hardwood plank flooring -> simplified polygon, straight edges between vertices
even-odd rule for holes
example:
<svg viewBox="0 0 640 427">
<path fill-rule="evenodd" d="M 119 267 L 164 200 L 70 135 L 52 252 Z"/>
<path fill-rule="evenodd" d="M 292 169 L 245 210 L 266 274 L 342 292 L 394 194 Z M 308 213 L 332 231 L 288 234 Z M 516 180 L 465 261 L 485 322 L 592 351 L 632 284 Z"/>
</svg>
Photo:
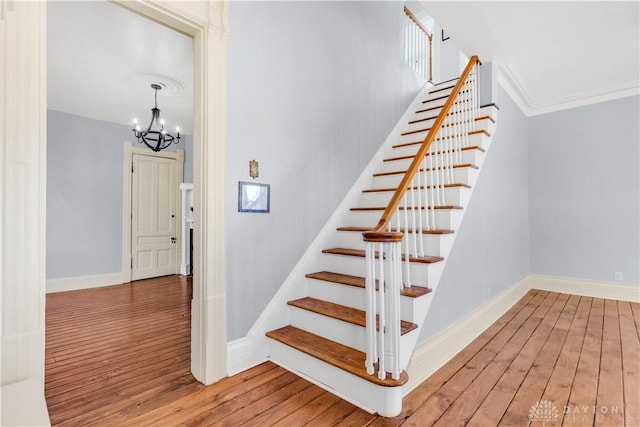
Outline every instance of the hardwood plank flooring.
<svg viewBox="0 0 640 427">
<path fill-rule="evenodd" d="M 109 287 L 47 295 L 45 391 L 52 425 L 139 426 L 211 425 L 222 426 L 506 426 L 640 426 L 640 304 L 532 290 L 476 339 L 424 382 L 405 397 L 401 414 L 394 418 L 383 418 L 366 412 L 270 362 L 265 363 L 206 387 L 198 383 L 190 374 L 190 313 L 191 285 L 189 279 L 173 276 Z"/>
</svg>

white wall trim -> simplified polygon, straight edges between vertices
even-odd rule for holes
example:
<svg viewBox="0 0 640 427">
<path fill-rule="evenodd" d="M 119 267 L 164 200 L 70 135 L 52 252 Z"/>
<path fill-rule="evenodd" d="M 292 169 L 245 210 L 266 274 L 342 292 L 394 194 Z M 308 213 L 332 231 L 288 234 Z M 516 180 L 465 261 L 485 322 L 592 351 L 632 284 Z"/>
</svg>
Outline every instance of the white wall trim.
<svg viewBox="0 0 640 427">
<path fill-rule="evenodd" d="M 625 285 L 614 282 L 592 280 L 557 276 L 537 275 L 529 275 L 528 278 L 531 288 L 575 295 L 640 303 L 640 284 L 629 284 Z"/>
<path fill-rule="evenodd" d="M 256 340 L 249 336 L 247 336 L 242 338 L 229 342 L 227 346 L 227 361 L 228 359 L 227 371 L 229 376 L 239 373 L 264 362 L 267 360 L 267 356 L 260 351 L 260 344 Z"/>
<path fill-rule="evenodd" d="M 5 426 L 51 426 L 47 406 L 44 395 L 43 386 L 40 382 L 32 378 L 1 387 L 0 391 L 1 399 L 1 412 L 0 425 Z"/>
<path fill-rule="evenodd" d="M 0 382 L 3 386 L 29 379 L 34 381 L 34 391 L 24 403 L 38 405 L 37 400 L 44 397 L 45 328 L 46 226 L 46 181 L 47 171 L 46 140 L 47 118 L 46 100 L 47 88 L 46 64 L 47 28 L 47 2 L 1 2 L 2 18 L 0 22 L 0 75 L 0 145 L 0 186 L 2 193 L 0 200 L 0 278 L 2 293 L 0 304 L 1 317 L 0 370 Z M 2 404 L 3 416 L 5 408 Z"/>
<path fill-rule="evenodd" d="M 498 294 L 438 333 L 419 344 L 415 347 L 408 369 L 409 381 L 403 387 L 403 395 L 406 395 L 446 363 L 491 325 L 508 310 L 530 290 L 528 275 L 513 286 Z"/>
<path fill-rule="evenodd" d="M 408 369 L 409 381 L 402 389 L 405 396 L 463 349 L 508 310 L 531 289 L 536 289 L 589 297 L 636 302 L 640 302 L 640 284 L 623 285 L 613 282 L 553 276 L 537 275 L 528 275 L 513 286 L 500 293 L 438 333 L 417 345 L 412 356 Z"/>
<path fill-rule="evenodd" d="M 46 284 L 46 293 L 51 293 L 85 289 L 115 285 L 129 282 L 127 272 L 120 272 L 114 273 L 92 275 L 51 279 L 47 279 Z"/>
<path fill-rule="evenodd" d="M 194 188 L 194 257 L 191 344 L 191 371 L 196 379 L 206 385 L 226 376 L 226 255 L 224 194 L 225 190 L 226 106 L 226 55 L 229 5 L 226 1 L 208 2 L 163 1 L 155 0 L 113 0 L 116 4 L 194 38 L 194 124 L 193 128 Z"/>
</svg>

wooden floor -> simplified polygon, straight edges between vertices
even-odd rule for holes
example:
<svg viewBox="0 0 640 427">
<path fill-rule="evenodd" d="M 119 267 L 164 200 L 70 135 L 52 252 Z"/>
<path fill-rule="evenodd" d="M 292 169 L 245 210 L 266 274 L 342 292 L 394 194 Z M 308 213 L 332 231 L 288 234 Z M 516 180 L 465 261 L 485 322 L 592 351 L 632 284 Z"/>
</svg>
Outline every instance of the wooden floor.
<svg viewBox="0 0 640 427">
<path fill-rule="evenodd" d="M 189 373 L 190 282 L 175 276 L 98 289 L 47 295 L 46 396 L 53 425 L 151 425 L 350 426 L 593 426 L 640 426 L 640 304 L 574 296 L 540 291 L 531 291 L 484 333 L 404 399 L 402 415 L 392 419 L 380 418 L 365 412 L 269 362 L 207 387 L 198 384 Z"/>
</svg>

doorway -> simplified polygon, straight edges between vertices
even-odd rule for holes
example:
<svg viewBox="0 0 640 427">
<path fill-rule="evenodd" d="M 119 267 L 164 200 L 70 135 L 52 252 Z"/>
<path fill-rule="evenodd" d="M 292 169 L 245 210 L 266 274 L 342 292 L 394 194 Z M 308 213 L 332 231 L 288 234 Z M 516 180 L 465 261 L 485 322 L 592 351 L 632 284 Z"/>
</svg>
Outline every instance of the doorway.
<svg viewBox="0 0 640 427">
<path fill-rule="evenodd" d="M 210 147 L 203 147 L 200 141 L 206 140 L 211 141 L 214 137 L 207 135 L 209 116 L 204 121 L 202 116 L 198 116 L 198 111 L 202 112 L 210 100 L 201 90 L 193 101 L 194 117 L 193 140 L 193 158 L 198 160 L 192 168 L 194 187 L 194 265 L 203 267 L 194 271 L 193 285 L 194 289 L 193 333 L 194 375 L 203 382 L 208 383 L 226 374 L 226 351 L 214 351 L 220 354 L 222 363 L 216 363 L 215 370 L 209 371 L 207 367 L 215 358 L 206 355 L 212 353 L 212 348 L 218 349 L 227 347 L 220 342 L 219 337 L 225 337 L 226 327 L 224 320 L 221 324 L 218 319 L 224 319 L 225 300 L 215 295 L 224 295 L 223 275 L 218 277 L 218 272 L 223 273 L 225 267 L 198 258 L 215 256 L 216 263 L 225 259 L 219 255 L 224 245 L 213 241 L 224 236 L 210 233 L 219 225 L 212 227 L 213 223 L 223 218 L 220 212 L 215 213 L 216 219 L 211 221 L 206 219 L 218 206 L 207 207 L 207 200 L 210 194 L 202 190 L 208 186 L 205 180 L 224 168 L 209 172 L 207 152 Z M 195 24 L 192 19 L 186 24 L 177 21 L 184 19 L 181 14 L 191 11 L 182 9 L 179 13 L 170 12 L 170 7 L 159 12 L 151 2 L 127 2 L 120 5 L 127 9 L 132 9 L 137 13 L 136 17 L 150 18 L 154 21 L 191 37 L 190 41 L 196 54 L 190 62 L 194 79 L 193 88 L 203 87 L 205 81 L 210 80 L 211 76 L 204 76 L 204 72 L 209 68 L 209 63 L 202 57 L 198 58 L 196 52 L 204 53 L 206 47 L 213 43 L 207 35 L 210 29 L 209 25 Z M 144 105 L 133 112 L 127 114 L 129 120 L 137 115 L 142 122 L 152 99 L 143 94 L 140 98 Z M 170 102 L 160 99 L 163 118 L 168 118 L 172 126 L 176 123 L 168 113 Z M 133 258 L 129 256 L 127 260 L 126 270 L 124 262 L 120 261 L 122 271 L 131 271 L 131 262 Z M 206 18 L 212 12 L 205 9 L 205 14 L 200 9 L 196 15 Z M 209 255 L 202 245 L 214 248 L 216 254 Z M 215 269 L 215 274 L 208 274 L 206 270 L 207 265 Z M 180 228 L 176 227 L 176 242 L 180 242 L 179 236 Z M 214 338 L 211 334 L 211 328 L 214 324 L 217 331 Z M 222 184 L 225 180 L 218 177 L 215 182 Z M 132 246 L 128 243 L 126 252 L 131 253 Z M 159 95 L 169 94 L 168 90 L 163 89 Z M 147 277 L 130 275 L 130 279 Z M 219 280 L 218 290 L 212 285 Z M 122 222 L 123 229 L 131 221 Z M 218 194 L 223 193 L 223 188 L 217 189 Z M 217 107 L 209 111 L 222 111 Z M 201 4 L 196 7 L 204 6 L 208 9 L 208 5 Z M 214 341 L 219 344 L 209 347 Z M 126 28 L 119 27 L 124 34 Z M 215 304 L 216 308 L 212 310 L 210 306 Z M 179 216 L 179 209 L 174 213 Z M 207 228 L 210 234 L 205 235 Z"/>
<path fill-rule="evenodd" d="M 3 37 L 1 66 L 4 73 L 2 107 L 5 113 L 0 121 L 8 137 L 2 161 L 11 196 L 3 199 L 5 246 L 13 249 L 2 253 L 2 265 L 12 265 L 12 270 L 3 269 L 3 292 L 14 297 L 2 299 L 4 318 L 14 326 L 6 337 L 3 333 L 3 344 L 10 344 L 12 350 L 2 361 L 3 372 L 12 372 L 11 376 L 2 377 L 5 385 L 28 377 L 41 384 L 44 373 L 44 335 L 46 223 L 47 150 L 47 33 L 47 2 L 10 2 L 3 10 L 3 18 L 0 22 Z M 161 2 L 119 1 L 122 6 L 192 37 L 194 42 L 194 85 L 196 96 L 194 102 L 194 225 L 194 264 L 199 267 L 194 271 L 192 333 L 192 371 L 198 380 L 208 384 L 226 375 L 226 329 L 224 205 L 214 201 L 225 199 L 225 99 L 219 95 L 225 93 L 226 50 L 228 30 L 228 2 Z"/>
</svg>

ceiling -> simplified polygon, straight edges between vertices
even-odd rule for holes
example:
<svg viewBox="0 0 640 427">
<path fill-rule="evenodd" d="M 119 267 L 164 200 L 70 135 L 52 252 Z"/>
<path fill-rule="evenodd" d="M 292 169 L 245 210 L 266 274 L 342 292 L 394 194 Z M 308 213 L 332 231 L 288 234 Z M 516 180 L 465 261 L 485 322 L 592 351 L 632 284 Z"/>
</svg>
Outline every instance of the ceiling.
<svg viewBox="0 0 640 427">
<path fill-rule="evenodd" d="M 640 73 L 640 1 L 617 2 L 611 1 L 492 1 L 422 1 L 423 6 L 447 32 L 465 54 L 479 56 L 482 61 L 493 61 L 498 65 L 500 82 L 527 115 L 533 115 L 640 93 L 639 77 Z"/>
<path fill-rule="evenodd" d="M 76 115 L 128 125 L 137 117 L 141 127 L 146 127 L 151 118 L 151 110 L 154 100 L 154 92 L 150 87 L 151 83 L 159 83 L 164 87 L 158 93 L 158 105 L 168 131 L 173 132 L 177 125 L 182 133 L 192 134 L 193 122 L 193 44 L 191 38 L 106 1 L 49 1 L 48 6 L 48 108 Z"/>
<path fill-rule="evenodd" d="M 640 11 L 638 1 L 621 2 L 603 1 L 541 2 L 503 1 L 494 2 L 422 1 L 423 6 L 467 55 L 476 54 L 484 61 L 492 61 L 498 64 L 501 83 L 527 115 L 532 115 L 639 93 Z M 48 108 L 87 117 L 129 125 L 135 117 L 144 125 L 150 120 L 153 94 L 150 84 L 158 81 L 166 87 L 157 94 L 159 107 L 170 131 L 178 124 L 182 133 L 192 133 L 193 97 L 193 51 L 191 38 L 107 2 L 101 1 L 48 2 Z"/>
</svg>

